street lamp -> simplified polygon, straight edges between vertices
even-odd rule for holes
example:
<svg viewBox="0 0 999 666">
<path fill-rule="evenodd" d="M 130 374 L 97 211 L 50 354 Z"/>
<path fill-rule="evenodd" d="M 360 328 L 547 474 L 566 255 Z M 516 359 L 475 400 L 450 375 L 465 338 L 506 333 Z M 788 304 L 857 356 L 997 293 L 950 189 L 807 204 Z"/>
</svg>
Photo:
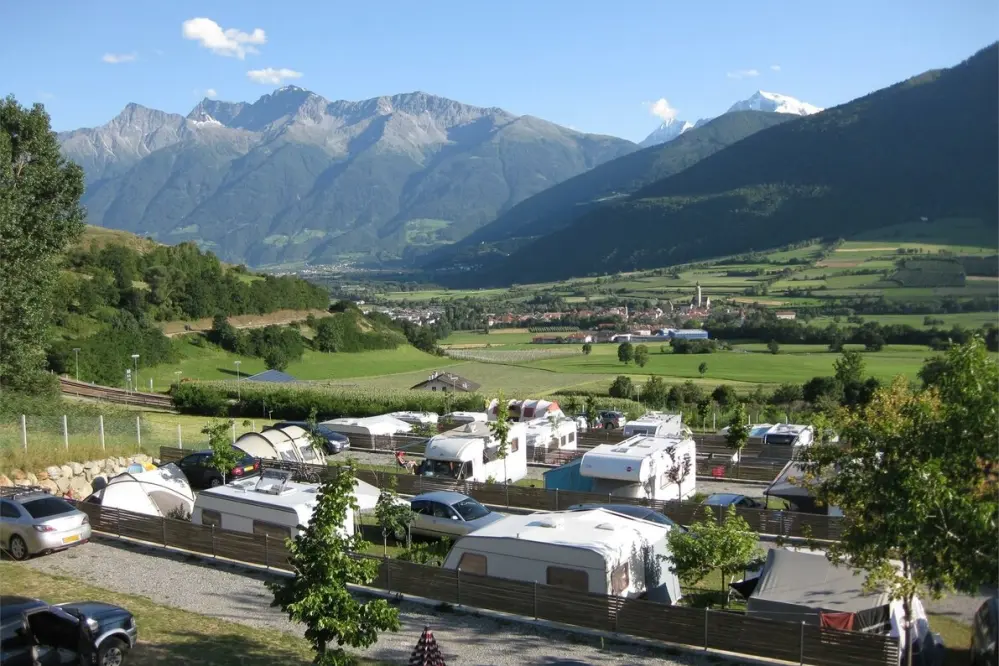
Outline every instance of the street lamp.
<svg viewBox="0 0 999 666">
<path fill-rule="evenodd" d="M 136 393 L 140 388 L 139 379 L 137 369 L 137 361 L 140 356 L 138 353 L 130 355 L 133 361 L 134 370 L 133 377 L 133 386 L 135 387 Z"/>
<path fill-rule="evenodd" d="M 240 370 L 239 370 L 241 362 L 239 359 L 234 362 L 236 368 L 237 380 L 237 402 L 241 402 L 240 381 Z"/>
<path fill-rule="evenodd" d="M 179 384 L 181 380 L 182 371 L 178 370 L 179 371 L 174 371 L 175 377 L 176 375 L 176 379 L 175 384 Z"/>
<path fill-rule="evenodd" d="M 82 350 L 79 348 L 73 348 L 75 358 L 76 370 L 76 381 L 79 381 L 79 352 Z"/>
</svg>

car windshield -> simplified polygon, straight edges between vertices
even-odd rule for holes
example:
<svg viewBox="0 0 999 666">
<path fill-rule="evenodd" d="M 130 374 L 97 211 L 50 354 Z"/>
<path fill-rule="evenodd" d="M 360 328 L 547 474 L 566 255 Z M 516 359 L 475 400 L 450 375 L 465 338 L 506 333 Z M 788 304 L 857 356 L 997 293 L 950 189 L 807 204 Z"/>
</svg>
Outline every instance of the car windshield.
<svg viewBox="0 0 999 666">
<path fill-rule="evenodd" d="M 61 514 L 70 513 L 75 511 L 74 507 L 66 501 L 59 498 L 49 497 L 25 502 L 23 506 L 33 518 L 39 519 Z"/>
<path fill-rule="evenodd" d="M 489 514 L 490 510 L 472 498 L 467 498 L 452 505 L 452 508 L 466 521 L 472 521 L 483 517 Z"/>
</svg>

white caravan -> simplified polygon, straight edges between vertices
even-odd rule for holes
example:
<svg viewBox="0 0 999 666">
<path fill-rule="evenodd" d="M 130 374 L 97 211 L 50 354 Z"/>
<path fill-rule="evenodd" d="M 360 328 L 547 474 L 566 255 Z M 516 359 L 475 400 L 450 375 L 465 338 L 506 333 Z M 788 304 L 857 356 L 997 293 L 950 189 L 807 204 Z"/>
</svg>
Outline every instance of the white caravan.
<svg viewBox="0 0 999 666">
<path fill-rule="evenodd" d="M 392 412 L 386 415 L 403 421 L 413 426 L 429 426 L 436 427 L 440 418 L 436 412 L 431 412 L 397 411 L 399 412 Z"/>
<path fill-rule="evenodd" d="M 325 455 L 321 448 L 314 447 L 307 431 L 300 427 L 291 425 L 279 428 L 273 428 L 267 429 L 262 432 L 249 432 L 237 439 L 234 446 L 255 458 L 325 465 L 326 461 Z"/>
<path fill-rule="evenodd" d="M 456 411 L 445 414 L 441 419 L 441 423 L 450 423 L 456 425 L 462 425 L 475 422 L 487 422 L 490 416 L 485 412 Z"/>
<path fill-rule="evenodd" d="M 390 436 L 407 434 L 413 429 L 410 424 L 389 414 L 376 416 L 359 418 L 339 418 L 322 422 L 322 424 L 331 430 L 349 436 L 353 435 L 370 436 Z"/>
<path fill-rule="evenodd" d="M 481 482 L 493 481 L 513 483 L 527 476 L 526 440 L 526 425 L 521 423 L 511 423 L 508 437 L 507 456 L 502 459 L 498 457 L 499 443 L 493 435 L 488 423 L 473 422 L 431 437 L 426 446 L 424 461 L 416 472 L 423 475 Z"/>
<path fill-rule="evenodd" d="M 636 435 L 659 437 L 681 437 L 683 433 L 682 415 L 655 411 L 648 412 L 637 419 L 625 423 L 622 434 L 626 438 Z"/>
<path fill-rule="evenodd" d="M 536 419 L 556 415 L 565 416 L 557 402 L 540 399 L 515 400 L 508 400 L 507 407 L 509 419 L 513 421 L 532 421 Z M 489 420 L 495 420 L 499 407 L 497 399 L 493 399 L 490 403 L 488 408 Z"/>
<path fill-rule="evenodd" d="M 669 557 L 667 538 L 671 527 L 625 516 L 602 509 L 584 511 L 536 513 L 509 516 L 479 529 L 459 539 L 448 554 L 443 567 L 468 573 L 557 586 L 577 591 L 624 597 L 644 597 L 665 603 L 676 603 L 681 596 L 677 577 L 659 557 Z"/>
<path fill-rule="evenodd" d="M 154 469 L 140 472 L 126 472 L 113 477 L 101 488 L 96 489 L 85 501 L 107 507 L 120 509 L 154 516 L 165 517 L 185 518 L 191 515 L 195 499 L 193 492 L 184 473 L 175 465 L 171 463 Z"/>
<path fill-rule="evenodd" d="M 801 447 L 812 445 L 814 438 L 814 427 L 810 425 L 800 425 L 779 423 L 767 430 L 763 437 L 763 444 L 767 446 Z"/>
<path fill-rule="evenodd" d="M 645 498 L 656 500 L 680 500 L 689 498 L 694 494 L 696 485 L 696 446 L 693 439 L 650 437 L 637 435 L 619 443 L 598 445 L 584 454 L 579 467 L 579 475 L 593 479 L 592 492 L 618 497 Z"/>
<path fill-rule="evenodd" d="M 575 420 L 560 416 L 545 418 L 540 418 L 526 422 L 526 441 L 528 449 L 528 456 L 532 458 L 538 457 L 543 458 L 545 453 L 550 450 L 576 450 L 578 426 Z"/>
<path fill-rule="evenodd" d="M 276 470 L 265 470 L 259 478 L 249 478 L 201 491 L 197 496 L 191 518 L 192 524 L 211 525 L 221 529 L 279 538 L 294 537 L 309 523 L 316 505 L 318 485 L 291 482 L 291 472 Z M 353 514 L 349 512 L 343 529 L 347 535 L 353 535 L 354 523 Z"/>
</svg>

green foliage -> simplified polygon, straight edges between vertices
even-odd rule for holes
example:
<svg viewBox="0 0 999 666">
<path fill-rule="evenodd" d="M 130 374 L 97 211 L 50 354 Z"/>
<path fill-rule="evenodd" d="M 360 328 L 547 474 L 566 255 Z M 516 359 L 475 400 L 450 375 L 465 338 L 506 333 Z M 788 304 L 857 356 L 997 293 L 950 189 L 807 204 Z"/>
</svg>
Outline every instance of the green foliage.
<svg viewBox="0 0 999 666">
<path fill-rule="evenodd" d="M 775 340 L 771 339 L 767 344 L 767 348 L 770 353 L 775 355 L 780 352 L 780 347 L 779 343 Z"/>
<path fill-rule="evenodd" d="M 642 389 L 641 395 L 644 403 L 653 408 L 660 408 L 665 406 L 667 402 L 669 390 L 665 382 L 660 377 L 653 375 L 646 382 Z"/>
<path fill-rule="evenodd" d="M 47 330 L 52 321 L 52 293 L 57 280 L 56 258 L 83 230 L 84 212 L 79 203 L 84 190 L 83 172 L 78 166 L 63 159 L 47 114 L 39 103 L 30 110 L 20 106 L 12 95 L 0 102 L 0 254 L 0 390 L 39 391 L 52 386 L 43 375 Z"/>
<path fill-rule="evenodd" d="M 712 399 L 723 408 L 726 408 L 736 403 L 738 398 L 735 390 L 732 386 L 725 384 L 721 384 L 714 389 L 712 393 Z"/>
<path fill-rule="evenodd" d="M 397 559 L 430 566 L 442 566 L 450 550 L 452 543 L 451 539 L 445 537 L 428 542 L 415 542 L 411 544 L 402 552 L 398 555 Z"/>
<path fill-rule="evenodd" d="M 835 378 L 844 386 L 852 382 L 859 382 L 863 380 L 866 373 L 865 362 L 861 353 L 856 351 L 846 351 L 842 353 L 841 358 L 834 362 Z"/>
<path fill-rule="evenodd" d="M 708 369 L 708 364 L 705 362 L 701 362 L 698 367 L 698 371 L 701 376 L 703 377 L 706 373 Z"/>
<path fill-rule="evenodd" d="M 489 422 L 489 429 L 492 435 L 497 441 L 499 445 L 497 452 L 497 459 L 505 459 L 509 452 L 509 434 L 511 426 L 509 411 L 507 408 L 507 402 L 501 392 L 497 399 L 497 407 L 495 420 Z"/>
<path fill-rule="evenodd" d="M 630 342 L 623 342 L 618 346 L 617 353 L 618 360 L 623 363 L 627 364 L 634 360 L 634 345 Z"/>
<path fill-rule="evenodd" d="M 182 413 L 212 416 L 223 416 L 228 410 L 228 400 L 225 392 L 218 386 L 189 382 L 181 382 L 172 386 L 170 393 L 175 408 Z"/>
<path fill-rule="evenodd" d="M 387 538 L 391 535 L 396 542 L 405 542 L 410 548 L 410 527 L 414 519 L 414 515 L 408 502 L 401 501 L 395 489 L 397 484 L 394 475 L 389 475 L 388 487 L 382 488 L 375 507 L 375 516 L 381 528 L 383 539 L 383 555 L 387 555 Z"/>
<path fill-rule="evenodd" d="M 725 436 L 726 445 L 739 453 L 746 445 L 748 441 L 750 430 L 748 423 L 748 417 L 742 404 L 738 403 L 733 411 L 731 419 L 728 427 L 729 429 Z"/>
<path fill-rule="evenodd" d="M 627 376 L 618 376 L 612 383 L 608 390 L 608 394 L 612 397 L 617 398 L 631 398 L 634 393 L 634 388 L 631 378 Z"/>
<path fill-rule="evenodd" d="M 649 351 L 647 346 L 643 344 L 640 344 L 634 347 L 634 361 L 639 367 L 643 367 L 648 363 L 649 355 Z"/>
<path fill-rule="evenodd" d="M 670 341 L 669 345 L 673 353 L 678 354 L 708 354 L 717 351 L 718 343 L 714 340 L 691 340 L 675 338 Z"/>
<path fill-rule="evenodd" d="M 366 545 L 359 533 L 347 536 L 343 530 L 349 514 L 358 508 L 354 495 L 354 477 L 353 468 L 348 461 L 333 478 L 325 481 L 319 489 L 315 507 L 310 523 L 289 544 L 289 561 L 295 577 L 265 583 L 274 595 L 273 605 L 288 613 L 289 619 L 306 625 L 305 638 L 311 642 L 316 653 L 314 663 L 318 666 L 343 666 L 352 660 L 340 645 L 364 649 L 376 642 L 379 632 L 399 630 L 398 610 L 385 600 L 379 599 L 362 602 L 351 593 L 347 585 L 367 585 L 377 577 L 378 564 L 376 560 L 352 557 L 351 553 L 364 550 Z"/>
<path fill-rule="evenodd" d="M 589 356 L 592 352 L 593 347 L 591 343 L 584 343 L 582 346 L 582 351 L 584 355 Z"/>
<path fill-rule="evenodd" d="M 208 339 L 222 348 L 242 356 L 253 356 L 263 358 L 269 368 L 284 370 L 289 363 L 300 360 L 305 350 L 305 342 L 299 330 L 289 327 L 274 325 L 242 331 L 235 329 L 223 315 L 216 315 L 213 319 L 212 329 L 208 332 Z"/>
<path fill-rule="evenodd" d="M 386 328 L 372 326 L 358 310 L 348 310 L 348 311 L 321 318 L 316 321 L 313 343 L 317 350 L 327 352 L 357 352 L 370 350 L 393 349 L 406 342 L 405 337 L 397 332 Z"/>
<path fill-rule="evenodd" d="M 721 575 L 721 590 L 725 599 L 729 577 L 744 571 L 751 565 L 761 560 L 763 553 L 758 544 L 758 535 L 751 531 L 747 522 L 737 514 L 734 506 L 729 506 L 723 520 L 717 520 L 710 507 L 705 507 L 703 520 L 692 523 L 688 531 L 670 530 L 668 537 L 670 555 L 659 557 L 670 564 L 670 568 L 687 586 L 694 586 L 714 571 L 719 571 Z"/>
<path fill-rule="evenodd" d="M 224 484 L 226 477 L 241 459 L 244 455 L 232 445 L 232 432 L 233 420 L 213 420 L 202 428 L 201 433 L 207 436 L 209 448 L 213 451 L 207 463 L 209 467 L 216 470 L 222 475 Z"/>
</svg>

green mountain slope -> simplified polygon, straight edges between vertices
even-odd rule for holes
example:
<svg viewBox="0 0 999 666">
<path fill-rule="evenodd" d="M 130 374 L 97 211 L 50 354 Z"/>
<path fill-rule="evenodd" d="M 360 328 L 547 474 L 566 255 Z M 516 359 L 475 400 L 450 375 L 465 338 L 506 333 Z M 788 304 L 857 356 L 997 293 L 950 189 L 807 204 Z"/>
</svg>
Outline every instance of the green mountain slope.
<svg viewBox="0 0 999 666">
<path fill-rule="evenodd" d="M 993 45 L 953 68 L 926 73 L 841 106 L 766 129 L 704 159 L 684 171 L 643 188 L 628 199 L 593 210 L 566 229 L 539 240 L 518 251 L 478 279 L 484 283 L 520 283 L 667 265 L 695 259 L 770 247 L 814 237 L 845 237 L 890 225 L 955 218 L 978 219 L 988 237 L 995 238 L 999 214 L 997 210 L 997 160 L 999 100 L 995 82 L 999 76 L 999 47 Z M 560 261 L 550 260 L 555 247 Z"/>
<path fill-rule="evenodd" d="M 725 114 L 680 136 L 671 142 L 650 147 L 612 160 L 551 187 L 522 201 L 490 223 L 482 227 L 454 245 L 436 251 L 425 264 L 429 267 L 443 266 L 453 262 L 469 262 L 496 249 L 517 244 L 523 245 L 526 241 L 562 229 L 593 208 L 634 192 L 651 183 L 678 173 L 710 155 L 759 131 L 792 119 L 792 115 L 751 111 L 740 111 Z"/>
</svg>

